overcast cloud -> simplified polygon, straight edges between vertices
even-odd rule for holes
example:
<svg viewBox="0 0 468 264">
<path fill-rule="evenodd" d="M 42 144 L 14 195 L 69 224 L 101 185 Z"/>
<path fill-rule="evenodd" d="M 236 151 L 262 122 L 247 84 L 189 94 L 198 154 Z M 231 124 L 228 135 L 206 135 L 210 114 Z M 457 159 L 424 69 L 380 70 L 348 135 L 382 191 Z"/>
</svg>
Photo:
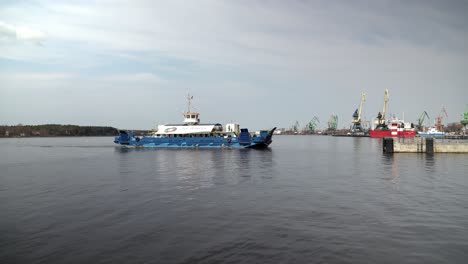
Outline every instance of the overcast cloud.
<svg viewBox="0 0 468 264">
<path fill-rule="evenodd" d="M 384 89 L 390 90 L 389 112 L 414 122 L 425 109 L 434 119 L 444 104 L 449 115 L 448 121 L 459 121 L 468 101 L 468 5 L 466 1 L 174 1 L 114 1 L 0 1 L 0 124 L 31 124 L 54 123 L 89 125 L 107 125 L 123 128 L 148 129 L 158 124 L 181 121 L 181 113 L 185 108 L 186 92 L 191 91 L 203 122 L 223 122 L 235 121 L 248 128 L 290 127 L 297 119 L 302 125 L 317 115 L 323 128 L 332 113 L 339 115 L 339 127 L 349 127 L 352 114 L 359 103 L 361 90 L 368 94 L 364 108 L 364 118 L 371 119 L 382 109 Z"/>
</svg>

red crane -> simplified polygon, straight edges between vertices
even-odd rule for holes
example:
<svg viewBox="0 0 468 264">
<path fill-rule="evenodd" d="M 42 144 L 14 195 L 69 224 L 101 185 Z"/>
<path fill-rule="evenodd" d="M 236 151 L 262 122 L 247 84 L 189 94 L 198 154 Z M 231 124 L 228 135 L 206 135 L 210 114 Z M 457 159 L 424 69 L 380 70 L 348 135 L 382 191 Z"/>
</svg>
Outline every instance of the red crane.
<svg viewBox="0 0 468 264">
<path fill-rule="evenodd" d="M 443 106 L 441 111 L 438 117 L 437 118 L 436 128 L 438 131 L 443 132 L 443 124 L 442 124 L 444 116 L 445 114 L 445 117 L 448 117 L 448 115 L 446 111 L 444 106 Z"/>
</svg>

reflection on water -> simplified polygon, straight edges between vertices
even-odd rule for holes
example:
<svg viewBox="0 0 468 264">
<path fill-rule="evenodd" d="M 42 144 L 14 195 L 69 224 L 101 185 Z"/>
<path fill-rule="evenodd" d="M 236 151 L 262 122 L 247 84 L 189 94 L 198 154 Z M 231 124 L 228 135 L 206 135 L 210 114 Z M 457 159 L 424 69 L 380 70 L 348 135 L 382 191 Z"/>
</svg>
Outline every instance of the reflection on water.
<svg viewBox="0 0 468 264">
<path fill-rule="evenodd" d="M 239 149 L 171 149 L 115 147 L 111 138 L 23 139 L 5 140 L 0 149 L 0 213 L 0 263 L 224 263 L 308 263 L 312 262 L 343 263 L 466 263 L 468 203 L 466 172 L 468 168 L 465 155 L 382 154 L 381 140 L 362 138 L 311 136 L 278 136 L 270 149 L 264 151 Z"/>
<path fill-rule="evenodd" d="M 430 176 L 437 172 L 436 166 L 437 158 L 434 154 L 416 153 L 400 153 L 396 154 L 388 153 L 382 153 L 381 155 L 382 173 L 384 174 L 384 178 L 394 183 L 398 183 L 400 176 L 402 172 L 411 172 L 415 167 L 419 167 L 424 169 L 428 174 L 423 178 L 428 179 L 426 176 Z M 439 160 L 445 160 L 451 157 L 446 155 L 439 155 Z"/>
<path fill-rule="evenodd" d="M 381 158 L 382 158 L 381 160 L 384 167 L 393 167 L 394 163 L 394 159 L 395 155 L 392 153 L 382 153 Z"/>
<path fill-rule="evenodd" d="M 400 174 L 399 161 L 400 156 L 389 153 L 382 153 L 382 159 L 381 157 L 382 162 L 383 172 L 385 172 L 384 178 L 390 181 L 395 184 L 398 183 L 399 178 Z"/>
<path fill-rule="evenodd" d="M 209 188 L 217 185 L 236 184 L 247 181 L 255 181 L 259 179 L 271 179 L 273 176 L 272 168 L 273 164 L 273 151 L 270 149 L 261 150 L 243 149 L 169 149 L 147 148 L 134 148 L 116 147 L 115 152 L 119 157 L 119 172 L 121 177 L 143 170 L 154 175 L 154 178 L 165 188 L 173 188 L 181 190 L 195 190 L 205 188 Z"/>
<path fill-rule="evenodd" d="M 434 172 L 435 170 L 435 163 L 434 154 L 424 154 L 423 156 L 425 159 L 425 166 L 424 166 L 427 172 Z"/>
<path fill-rule="evenodd" d="M 136 148 L 122 147 L 114 147 L 115 152 L 118 153 L 127 153 L 138 150 Z"/>
<path fill-rule="evenodd" d="M 356 153 L 357 152 L 361 151 L 363 142 L 363 140 L 367 140 L 366 142 L 367 144 L 368 140 L 367 138 L 356 137 L 351 139 L 353 139 L 353 149 Z"/>
</svg>

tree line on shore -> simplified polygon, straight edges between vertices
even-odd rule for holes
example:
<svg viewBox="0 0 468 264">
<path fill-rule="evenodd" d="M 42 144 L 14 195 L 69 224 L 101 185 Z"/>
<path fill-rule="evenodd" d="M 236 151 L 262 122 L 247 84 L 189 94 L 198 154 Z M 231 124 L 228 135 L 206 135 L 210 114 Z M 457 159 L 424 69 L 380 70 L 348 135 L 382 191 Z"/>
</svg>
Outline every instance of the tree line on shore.
<svg viewBox="0 0 468 264">
<path fill-rule="evenodd" d="M 53 124 L 37 125 L 22 125 L 20 124 L 15 126 L 0 126 L 0 137 L 37 137 L 78 136 L 116 136 L 118 133 L 117 129 L 112 127 L 98 126 L 88 126 L 66 125 Z"/>
</svg>

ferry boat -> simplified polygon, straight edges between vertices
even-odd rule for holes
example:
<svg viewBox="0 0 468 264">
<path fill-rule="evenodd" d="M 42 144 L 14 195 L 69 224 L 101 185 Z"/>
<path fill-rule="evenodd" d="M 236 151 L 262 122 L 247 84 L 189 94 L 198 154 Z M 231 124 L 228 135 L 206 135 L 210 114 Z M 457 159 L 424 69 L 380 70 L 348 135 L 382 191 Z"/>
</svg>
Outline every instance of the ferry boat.
<svg viewBox="0 0 468 264">
<path fill-rule="evenodd" d="M 206 124 L 200 123 L 200 113 L 191 110 L 191 102 L 193 96 L 188 95 L 188 110 L 183 113 L 184 119 L 183 124 L 173 124 L 159 125 L 156 131 L 152 134 L 148 136 L 140 137 L 134 135 L 133 131 L 125 130 L 119 130 L 119 136 L 115 137 L 114 143 L 125 146 L 144 147 L 167 147 L 208 148 L 212 147 L 217 148 L 248 148 L 263 149 L 268 147 L 272 142 L 272 137 L 276 127 L 270 130 L 263 130 L 250 133 L 247 128 L 240 128 L 239 124 L 226 124 L 225 128 L 220 123 Z"/>
<path fill-rule="evenodd" d="M 436 127 L 430 127 L 427 132 L 418 132 L 418 134 L 420 137 L 429 138 L 438 138 L 443 137 L 445 136 L 445 132 L 438 131 Z"/>
</svg>

